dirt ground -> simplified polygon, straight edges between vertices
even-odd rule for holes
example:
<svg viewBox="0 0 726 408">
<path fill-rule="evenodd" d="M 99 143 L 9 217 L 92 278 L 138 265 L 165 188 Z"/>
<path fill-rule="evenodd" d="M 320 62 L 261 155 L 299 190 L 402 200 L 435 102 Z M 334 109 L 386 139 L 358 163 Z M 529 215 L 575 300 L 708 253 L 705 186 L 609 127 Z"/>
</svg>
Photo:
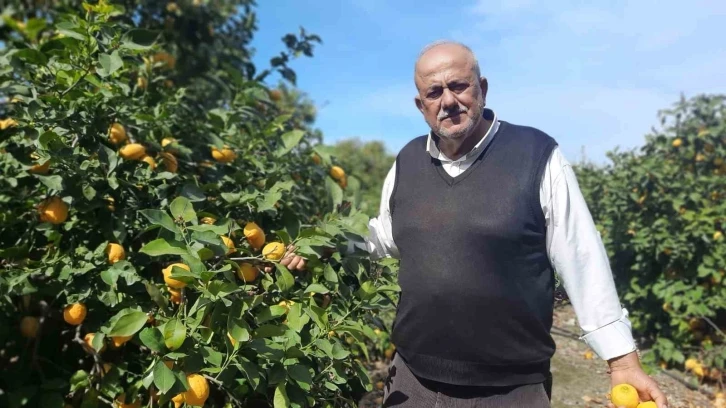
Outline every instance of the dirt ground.
<svg viewBox="0 0 726 408">
<path fill-rule="evenodd" d="M 569 336 L 567 332 L 579 333 L 571 306 L 564 306 L 556 309 L 554 319 L 554 326 L 563 330 L 553 330 L 554 338 L 557 344 L 557 350 L 552 362 L 553 385 L 552 408 L 580 407 L 585 408 L 603 407 L 607 405 L 607 395 L 610 385 L 609 378 L 606 373 L 607 363 L 596 356 L 590 359 L 585 357 L 589 349 L 585 343 Z M 668 397 L 670 408 L 705 408 L 713 406 L 708 396 L 693 390 L 665 373 L 659 372 L 654 377 Z M 376 408 L 381 407 L 383 391 L 376 390 L 366 395 L 360 402 L 360 408 Z M 388 366 L 386 362 L 376 362 L 369 368 L 374 387 L 377 381 L 385 381 Z M 671 373 L 676 376 L 685 377 L 682 373 Z"/>
</svg>

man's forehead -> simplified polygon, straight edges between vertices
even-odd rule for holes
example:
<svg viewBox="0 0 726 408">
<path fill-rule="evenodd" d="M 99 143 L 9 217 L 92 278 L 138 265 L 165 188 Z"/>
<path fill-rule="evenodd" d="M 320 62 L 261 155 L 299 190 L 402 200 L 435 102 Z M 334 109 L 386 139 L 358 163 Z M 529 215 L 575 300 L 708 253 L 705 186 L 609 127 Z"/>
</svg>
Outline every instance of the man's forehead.
<svg viewBox="0 0 726 408">
<path fill-rule="evenodd" d="M 462 47 L 450 44 L 435 47 L 422 55 L 416 65 L 416 77 L 424 80 L 443 74 L 469 77 L 472 73 L 472 69 L 474 64 L 473 57 L 467 50 Z"/>
</svg>

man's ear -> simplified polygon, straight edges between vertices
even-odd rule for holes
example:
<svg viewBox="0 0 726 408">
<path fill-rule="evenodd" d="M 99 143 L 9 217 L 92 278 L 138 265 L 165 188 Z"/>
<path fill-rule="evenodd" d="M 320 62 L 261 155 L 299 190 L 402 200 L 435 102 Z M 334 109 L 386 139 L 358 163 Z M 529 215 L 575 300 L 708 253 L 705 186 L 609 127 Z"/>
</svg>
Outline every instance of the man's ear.
<svg viewBox="0 0 726 408">
<path fill-rule="evenodd" d="M 420 95 L 418 95 L 413 99 L 415 99 L 415 103 L 418 110 L 423 113 L 423 109 L 424 109 L 422 101 Z"/>
<path fill-rule="evenodd" d="M 483 100 L 486 101 L 486 97 L 488 90 L 488 81 L 486 77 L 482 76 L 481 78 L 480 76 L 480 86 L 482 93 Z"/>
</svg>

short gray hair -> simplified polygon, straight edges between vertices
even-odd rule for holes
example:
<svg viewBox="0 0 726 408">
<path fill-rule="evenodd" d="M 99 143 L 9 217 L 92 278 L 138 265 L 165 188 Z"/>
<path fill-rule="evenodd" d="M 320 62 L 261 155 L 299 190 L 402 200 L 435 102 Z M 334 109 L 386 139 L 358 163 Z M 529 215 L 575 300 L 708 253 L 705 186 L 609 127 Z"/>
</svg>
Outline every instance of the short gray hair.
<svg viewBox="0 0 726 408">
<path fill-rule="evenodd" d="M 416 65 L 423 55 L 430 50 L 436 47 L 443 45 L 456 45 L 461 47 L 471 54 L 474 64 L 473 68 L 476 74 L 477 78 L 481 78 L 481 72 L 479 64 L 475 54 L 470 47 L 460 42 L 451 40 L 437 40 L 426 45 L 420 52 L 416 60 Z"/>
</svg>

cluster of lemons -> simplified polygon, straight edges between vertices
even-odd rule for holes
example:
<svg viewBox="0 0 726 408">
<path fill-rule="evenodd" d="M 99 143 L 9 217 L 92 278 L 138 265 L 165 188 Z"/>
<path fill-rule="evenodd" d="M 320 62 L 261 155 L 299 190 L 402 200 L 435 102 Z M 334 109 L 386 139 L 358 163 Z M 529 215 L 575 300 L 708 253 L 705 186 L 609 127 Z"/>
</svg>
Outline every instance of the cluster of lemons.
<svg viewBox="0 0 726 408">
<path fill-rule="evenodd" d="M 329 174 L 337 183 L 344 190 L 347 186 L 347 176 L 343 168 L 336 165 L 332 165 L 329 170 Z M 319 165 L 323 162 L 319 155 L 313 153 L 312 160 L 316 165 Z"/>
</svg>

